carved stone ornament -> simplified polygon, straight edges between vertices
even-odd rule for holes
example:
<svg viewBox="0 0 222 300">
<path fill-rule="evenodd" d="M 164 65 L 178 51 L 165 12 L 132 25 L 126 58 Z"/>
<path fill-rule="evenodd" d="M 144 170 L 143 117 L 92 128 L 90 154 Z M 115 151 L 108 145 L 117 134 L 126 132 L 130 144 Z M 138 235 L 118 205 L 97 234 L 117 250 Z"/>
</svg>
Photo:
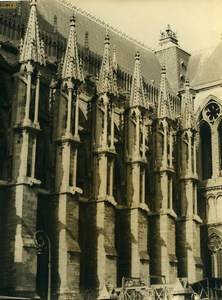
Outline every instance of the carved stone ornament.
<svg viewBox="0 0 222 300">
<path fill-rule="evenodd" d="M 214 123 L 220 115 L 221 109 L 219 105 L 215 102 L 210 102 L 210 104 L 209 102 L 205 108 L 204 107 L 203 115 L 204 119 L 208 121 L 210 123 Z"/>
<path fill-rule="evenodd" d="M 212 252 L 216 252 L 221 249 L 222 249 L 222 241 L 220 237 L 216 234 L 215 233 L 213 234 L 209 237 L 208 247 Z"/>
</svg>

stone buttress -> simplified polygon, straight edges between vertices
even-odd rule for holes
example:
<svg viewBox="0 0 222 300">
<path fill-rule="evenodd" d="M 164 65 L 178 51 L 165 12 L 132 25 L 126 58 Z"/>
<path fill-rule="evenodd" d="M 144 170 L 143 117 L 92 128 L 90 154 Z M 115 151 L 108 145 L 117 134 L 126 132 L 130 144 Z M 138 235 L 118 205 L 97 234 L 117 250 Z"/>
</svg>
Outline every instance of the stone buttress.
<svg viewBox="0 0 222 300">
<path fill-rule="evenodd" d="M 91 101 L 91 112 L 92 126 L 91 130 L 92 168 L 93 172 L 92 185 L 92 194 L 88 204 L 88 216 L 89 220 L 88 233 L 88 242 L 87 265 L 86 284 L 88 289 L 96 287 L 98 292 L 102 290 L 106 284 L 116 285 L 116 260 L 115 237 L 115 210 L 116 204 L 113 193 L 114 160 L 116 153 L 114 143 L 114 100 L 117 94 L 116 78 L 114 72 L 114 65 L 111 57 L 110 48 L 110 38 L 108 33 L 106 33 L 104 44 L 104 51 L 99 76 L 97 83 L 97 90 L 96 94 Z"/>
<path fill-rule="evenodd" d="M 150 115 L 148 106 L 144 95 L 143 82 L 141 70 L 140 54 L 138 51 L 135 56 L 135 64 L 130 99 L 129 107 L 125 109 L 125 160 L 126 170 L 125 168 L 127 193 L 126 194 L 126 206 L 121 209 L 119 215 L 122 220 L 121 224 L 122 228 L 122 235 L 120 238 L 120 251 L 119 266 L 122 276 L 137 277 L 141 278 L 146 283 L 149 271 L 148 240 L 148 208 L 146 202 L 146 196 L 145 192 L 146 188 L 146 168 L 147 160 L 146 155 L 149 115 Z"/>
<path fill-rule="evenodd" d="M 83 191 L 76 185 L 77 163 L 77 158 L 78 148 L 80 141 L 78 129 L 79 123 L 79 101 L 78 97 L 79 87 L 83 79 L 82 69 L 79 62 L 76 33 L 75 28 L 75 16 L 70 17 L 70 27 L 68 40 L 64 59 L 61 64 L 58 79 L 59 92 L 55 98 L 55 112 L 59 115 L 55 118 L 58 124 L 55 124 L 56 132 L 56 177 L 55 188 L 57 195 L 57 203 L 55 212 L 57 221 L 55 228 L 57 256 L 57 270 L 58 274 L 56 286 L 56 292 L 59 299 L 79 299 L 80 261 L 80 251 L 78 239 L 78 235 L 79 229 L 78 225 L 79 219 L 79 195 Z"/>
<path fill-rule="evenodd" d="M 179 150 L 180 156 L 179 161 L 180 167 L 180 186 L 181 190 L 180 199 L 181 200 L 180 207 L 180 216 L 178 217 L 177 228 L 177 246 L 178 268 L 178 276 L 183 277 L 187 277 L 190 283 L 202 279 L 202 262 L 200 256 L 200 228 L 201 220 L 197 214 L 197 182 L 198 178 L 197 174 L 196 153 L 196 136 L 197 130 L 194 122 L 193 111 L 194 111 L 193 104 L 193 95 L 189 85 L 189 81 L 186 80 L 184 93 L 182 94 L 181 127 L 181 131 L 179 135 Z"/>
<path fill-rule="evenodd" d="M 153 152 L 155 156 L 154 162 L 154 172 L 155 200 L 153 200 L 152 213 L 150 219 L 150 245 L 151 275 L 162 277 L 167 283 L 174 282 L 177 276 L 177 263 L 176 252 L 175 229 L 175 220 L 177 216 L 174 211 L 173 203 L 174 197 L 173 184 L 175 172 L 173 159 L 175 138 L 175 118 L 171 101 L 168 91 L 165 67 L 162 67 L 161 76 L 161 82 L 158 105 L 157 118 L 153 123 Z"/>
<path fill-rule="evenodd" d="M 36 7 L 36 0 L 30 1 L 30 12 L 24 40 L 21 40 L 19 58 L 20 68 L 19 72 L 14 74 L 14 113 L 15 117 L 14 126 L 14 140 L 12 182 L 8 186 L 6 194 L 8 199 L 6 220 L 7 224 L 5 235 L 7 236 L 5 247 L 8 250 L 5 258 L 5 268 L 6 272 L 3 279 L 3 288 L 9 293 L 17 296 L 22 295 L 33 296 L 36 291 L 37 256 L 33 239 L 33 235 L 36 229 L 37 195 L 35 188 L 40 185 L 40 181 L 36 179 L 35 171 L 36 159 L 37 136 L 41 129 L 39 123 L 39 96 L 41 72 L 41 67 L 45 65 L 44 43 L 40 41 Z"/>
</svg>

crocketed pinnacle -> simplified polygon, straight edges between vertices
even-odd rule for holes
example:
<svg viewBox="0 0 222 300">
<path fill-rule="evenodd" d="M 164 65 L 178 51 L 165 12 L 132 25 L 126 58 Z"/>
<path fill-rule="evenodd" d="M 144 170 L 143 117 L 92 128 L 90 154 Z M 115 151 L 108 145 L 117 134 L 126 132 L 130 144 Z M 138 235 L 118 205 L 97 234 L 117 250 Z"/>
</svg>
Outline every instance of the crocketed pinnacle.
<svg viewBox="0 0 222 300">
<path fill-rule="evenodd" d="M 84 47 L 85 49 L 89 49 L 89 35 L 87 30 L 85 33 L 85 43 Z"/>
<path fill-rule="evenodd" d="M 37 16 L 37 0 L 31 0 L 30 3 L 31 9 L 30 7 L 30 12 L 26 31 L 24 39 L 24 41 L 21 41 L 20 50 L 20 60 L 19 58 L 20 63 L 24 63 L 31 62 L 37 63 L 41 65 L 45 65 L 45 54 L 43 40 L 41 43 L 40 39 L 38 23 Z"/>
<path fill-rule="evenodd" d="M 167 118 L 172 119 L 173 117 L 172 105 L 171 100 L 168 93 L 167 82 L 166 73 L 166 69 L 164 65 L 161 70 L 161 77 L 160 90 L 158 102 L 158 118 Z"/>
<path fill-rule="evenodd" d="M 140 58 L 140 54 L 138 50 L 135 55 L 135 64 L 133 78 L 131 92 L 130 102 L 130 106 L 140 106 L 145 107 L 145 98 L 143 84 L 143 80 L 142 76 Z"/>
<path fill-rule="evenodd" d="M 76 80 L 83 81 L 83 76 L 82 71 L 80 67 L 80 63 L 78 55 L 78 48 L 76 32 L 75 27 L 75 17 L 73 14 L 70 19 L 70 26 L 69 35 L 67 43 L 66 51 L 63 64 L 62 73 L 62 79 L 65 80 L 72 79 Z"/>
<path fill-rule="evenodd" d="M 192 128 L 193 124 L 193 110 L 194 112 L 193 103 L 193 98 L 191 93 L 190 90 L 189 80 L 187 79 L 186 78 L 185 87 L 185 92 L 182 98 L 182 124 L 184 129 Z"/>
<path fill-rule="evenodd" d="M 110 37 L 108 32 L 107 32 L 105 37 L 104 46 L 104 52 L 101 67 L 98 81 L 97 86 L 97 92 L 102 94 L 105 93 L 116 94 L 116 89 L 115 85 L 114 72 L 112 64 L 111 56 L 110 51 Z"/>
<path fill-rule="evenodd" d="M 113 52 L 113 60 L 112 58 L 113 70 L 116 71 L 117 71 L 117 64 L 116 53 L 116 49 L 114 45 Z"/>
<path fill-rule="evenodd" d="M 114 94 L 118 94 L 117 76 L 117 72 L 118 68 L 117 63 L 116 53 L 116 49 L 114 45 L 113 52 L 112 64 L 113 72 L 113 90 Z"/>
</svg>

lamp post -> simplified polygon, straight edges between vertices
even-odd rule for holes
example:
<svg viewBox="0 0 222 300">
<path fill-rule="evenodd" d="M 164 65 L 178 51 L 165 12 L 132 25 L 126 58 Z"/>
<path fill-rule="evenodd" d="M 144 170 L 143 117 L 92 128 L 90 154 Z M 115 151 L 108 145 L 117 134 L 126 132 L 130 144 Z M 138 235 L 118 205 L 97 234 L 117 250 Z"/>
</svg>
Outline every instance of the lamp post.
<svg viewBox="0 0 222 300">
<path fill-rule="evenodd" d="M 49 238 L 47 234 L 43 230 L 39 230 L 35 232 L 33 237 L 35 244 L 37 247 L 39 252 L 43 251 L 45 248 L 46 246 L 48 250 L 48 285 L 47 296 L 47 300 L 50 300 L 51 298 L 51 243 Z"/>
</svg>

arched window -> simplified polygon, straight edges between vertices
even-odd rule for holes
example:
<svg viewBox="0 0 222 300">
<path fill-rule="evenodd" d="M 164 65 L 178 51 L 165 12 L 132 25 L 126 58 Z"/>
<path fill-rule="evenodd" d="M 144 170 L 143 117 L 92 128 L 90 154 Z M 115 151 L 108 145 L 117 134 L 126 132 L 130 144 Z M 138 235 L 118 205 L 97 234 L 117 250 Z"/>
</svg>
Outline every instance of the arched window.
<svg viewBox="0 0 222 300">
<path fill-rule="evenodd" d="M 210 126 L 205 122 L 203 122 L 200 129 L 201 149 L 201 157 L 202 175 L 202 179 L 207 179 L 211 178 L 212 174 L 212 152 L 211 137 L 211 133 Z"/>
<path fill-rule="evenodd" d="M 222 121 L 221 121 L 218 127 L 218 138 L 219 154 L 219 167 L 221 171 L 222 169 Z"/>
<path fill-rule="evenodd" d="M 212 254 L 211 253 L 212 271 L 212 277 L 217 278 L 221 278 L 222 276 L 222 242 L 221 238 L 218 234 L 214 233 L 212 233 L 209 238 L 208 246 Z"/>
</svg>

